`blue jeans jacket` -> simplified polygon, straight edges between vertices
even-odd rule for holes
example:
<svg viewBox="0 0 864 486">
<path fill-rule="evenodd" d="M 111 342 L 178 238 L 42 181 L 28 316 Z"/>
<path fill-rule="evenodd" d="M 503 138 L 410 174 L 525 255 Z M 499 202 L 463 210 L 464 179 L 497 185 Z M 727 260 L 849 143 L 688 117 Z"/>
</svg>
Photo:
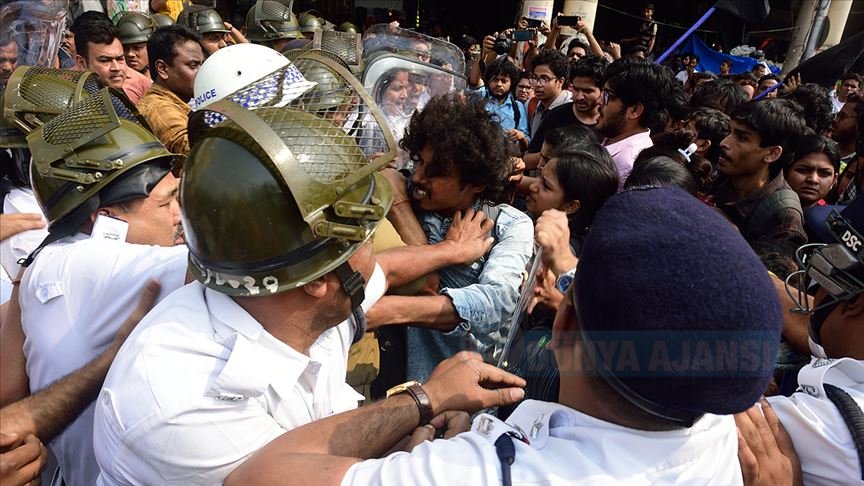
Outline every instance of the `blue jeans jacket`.
<svg viewBox="0 0 864 486">
<path fill-rule="evenodd" d="M 440 284 L 440 293 L 450 297 L 462 322 L 449 332 L 409 327 L 407 333 L 408 355 L 408 378 L 425 381 L 439 362 L 462 350 L 473 350 L 481 352 L 487 360 L 491 360 L 495 349 L 502 347 L 507 333 L 507 326 L 517 304 L 526 265 L 532 253 L 534 233 L 533 223 L 527 215 L 508 205 L 502 204 L 492 208 L 476 203 L 475 209 L 480 210 L 496 220 L 493 236 L 496 240 L 490 252 L 470 265 L 451 266 L 439 270 Z M 431 245 L 444 240 L 452 219 L 432 212 L 419 214 L 420 221 Z"/>
</svg>

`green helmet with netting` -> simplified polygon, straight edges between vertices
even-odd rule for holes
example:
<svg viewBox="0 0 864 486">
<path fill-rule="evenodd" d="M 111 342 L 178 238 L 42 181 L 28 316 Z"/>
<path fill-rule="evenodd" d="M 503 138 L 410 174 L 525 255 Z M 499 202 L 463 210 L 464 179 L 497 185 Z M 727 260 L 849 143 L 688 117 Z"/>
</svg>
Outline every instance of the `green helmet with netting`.
<svg viewBox="0 0 864 486">
<path fill-rule="evenodd" d="M 167 26 L 174 25 L 175 23 L 174 19 L 168 15 L 159 13 L 157 13 L 150 16 L 157 28 L 165 27 Z"/>
<path fill-rule="evenodd" d="M 19 66 L 12 74 L 2 97 L 2 105 L 3 116 L 10 125 L 27 134 L 38 128 L 80 101 L 99 91 L 103 87 L 97 75 L 90 71 L 48 68 L 37 66 Z"/>
<path fill-rule="evenodd" d="M 202 6 L 196 5 L 191 5 L 182 11 L 178 17 L 177 23 L 183 25 L 192 31 L 202 35 L 209 33 L 217 33 L 226 34 L 230 32 L 226 27 L 223 20 L 216 10 Z"/>
<path fill-rule="evenodd" d="M 303 37 L 297 18 L 291 10 L 291 6 L 276 0 L 258 0 L 253 7 L 249 9 L 246 18 L 246 37 L 252 42 L 266 42 L 281 39 L 299 39 Z"/>
<path fill-rule="evenodd" d="M 190 139 L 195 139 L 181 184 L 181 209 L 192 274 L 205 285 L 227 295 L 248 296 L 268 295 L 298 287 L 335 270 L 356 309 L 362 299 L 362 278 L 350 269 L 347 260 L 367 241 L 391 205 L 390 185 L 376 171 L 395 157 L 396 146 L 380 110 L 358 80 L 340 64 L 322 56 L 319 67 L 325 67 L 344 84 L 349 101 L 322 114 L 313 108 L 321 102 L 322 90 L 306 87 L 308 82 L 291 73 L 295 66 L 288 65 L 276 84 L 270 74 L 233 93 L 194 112 L 190 117 Z M 373 137 L 386 137 L 384 148 L 373 154 L 364 148 Z M 286 98 L 278 94 L 293 91 L 285 82 L 300 84 L 305 87 Z"/>
<path fill-rule="evenodd" d="M 138 12 L 134 12 L 130 11 L 123 14 L 118 20 L 116 25 L 118 30 L 121 43 L 125 45 L 129 44 L 146 43 L 157 27 L 153 20 L 149 15 Z"/>
<path fill-rule="evenodd" d="M 290 59 L 294 59 L 294 64 L 308 81 L 316 83 L 316 86 L 308 93 L 305 109 L 312 112 L 322 112 L 339 108 L 352 102 L 352 87 L 333 69 L 332 64 L 327 63 L 321 59 L 329 59 L 338 64 L 347 70 L 349 66 L 337 56 L 322 50 L 310 49 L 284 54 Z"/>
<path fill-rule="evenodd" d="M 356 26 L 353 23 L 345 21 L 336 28 L 337 31 L 355 34 L 359 32 Z"/>
<path fill-rule="evenodd" d="M 125 115 L 118 108 L 129 102 L 124 97 L 108 89 L 103 89 L 72 107 L 28 135 L 27 140 L 33 159 L 30 169 L 33 191 L 49 224 L 49 232 L 55 239 L 76 233 L 81 225 L 97 208 L 148 196 L 150 191 L 183 157 L 169 152 L 145 126 L 138 123 L 133 107 L 127 105 Z"/>
<path fill-rule="evenodd" d="M 323 20 L 314 14 L 309 12 L 304 12 L 299 16 L 299 21 L 301 32 L 306 33 L 312 33 L 322 31 L 324 23 Z"/>
</svg>

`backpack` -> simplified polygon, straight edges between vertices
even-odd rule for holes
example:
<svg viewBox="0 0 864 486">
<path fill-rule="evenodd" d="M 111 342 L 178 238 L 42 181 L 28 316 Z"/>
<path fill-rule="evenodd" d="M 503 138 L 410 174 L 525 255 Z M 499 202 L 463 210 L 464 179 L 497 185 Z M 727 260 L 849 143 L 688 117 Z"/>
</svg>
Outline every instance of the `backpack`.
<svg viewBox="0 0 864 486">
<path fill-rule="evenodd" d="M 744 223 L 743 233 L 747 235 L 760 235 L 769 221 L 777 214 L 787 209 L 793 209 L 799 213 L 803 219 L 803 212 L 798 195 L 792 189 L 784 188 L 777 191 L 760 201 Z"/>
</svg>

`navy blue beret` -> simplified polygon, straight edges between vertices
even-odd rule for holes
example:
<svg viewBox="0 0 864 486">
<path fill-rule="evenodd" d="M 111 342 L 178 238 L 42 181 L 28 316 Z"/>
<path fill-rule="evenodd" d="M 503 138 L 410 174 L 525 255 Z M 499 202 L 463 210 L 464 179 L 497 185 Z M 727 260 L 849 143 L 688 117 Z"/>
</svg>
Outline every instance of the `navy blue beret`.
<svg viewBox="0 0 864 486">
<path fill-rule="evenodd" d="M 670 410 L 693 414 L 730 414 L 744 411 L 758 400 L 772 376 L 782 325 L 782 313 L 776 291 L 762 263 L 736 229 L 713 209 L 678 188 L 649 188 L 622 192 L 609 199 L 597 215 L 585 241 L 575 280 L 577 315 L 585 346 L 591 346 L 600 368 L 639 397 Z"/>
</svg>

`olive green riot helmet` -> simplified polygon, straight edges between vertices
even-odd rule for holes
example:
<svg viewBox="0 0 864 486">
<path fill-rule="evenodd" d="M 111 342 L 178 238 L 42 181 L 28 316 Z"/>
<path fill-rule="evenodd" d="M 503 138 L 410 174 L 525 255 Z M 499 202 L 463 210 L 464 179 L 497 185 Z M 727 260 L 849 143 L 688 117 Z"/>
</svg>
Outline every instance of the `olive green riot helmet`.
<svg viewBox="0 0 864 486">
<path fill-rule="evenodd" d="M 332 64 L 322 60 L 328 59 L 348 70 L 348 66 L 344 61 L 334 54 L 320 50 L 310 49 L 312 50 L 299 50 L 295 53 L 285 53 L 286 57 L 294 60 L 294 64 L 308 81 L 316 83 L 315 87 L 305 95 L 305 101 L 304 106 L 307 111 L 316 112 L 325 112 L 329 110 L 337 110 L 341 107 L 346 107 L 351 105 L 353 97 L 353 88 L 332 68 Z"/>
<path fill-rule="evenodd" d="M 168 15 L 159 13 L 154 14 L 150 16 L 157 29 L 158 28 L 174 25 L 175 23 L 174 19 Z"/>
<path fill-rule="evenodd" d="M 299 39 L 303 38 L 297 18 L 291 9 L 291 2 L 286 3 L 276 0 L 257 0 L 254 6 L 248 10 L 246 21 L 246 38 L 254 42 L 266 42 L 281 39 Z"/>
<path fill-rule="evenodd" d="M 116 26 L 118 30 L 121 43 L 125 45 L 129 44 L 146 43 L 157 27 L 153 20 L 149 15 L 138 12 L 129 11 L 124 13 L 119 18 Z"/>
<path fill-rule="evenodd" d="M 349 33 L 354 34 L 358 34 L 359 32 L 356 26 L 353 23 L 345 21 L 336 28 L 337 31 Z"/>
<path fill-rule="evenodd" d="M 26 148 L 27 146 L 25 135 L 22 131 L 14 126 L 4 117 L 0 117 L 0 149 L 15 148 Z M 4 96 L 5 92 L 0 92 L 0 97 Z"/>
<path fill-rule="evenodd" d="M 129 102 L 106 88 L 80 102 L 29 134 L 27 140 L 33 159 L 30 170 L 34 193 L 49 224 L 49 232 L 58 238 L 75 233 L 83 222 L 100 207 L 148 196 L 149 192 L 172 168 L 182 156 L 171 154 L 145 126 L 121 116 L 116 108 L 118 101 Z"/>
<path fill-rule="evenodd" d="M 203 284 L 225 294 L 239 296 L 263 296 L 299 287 L 332 271 L 348 270 L 347 261 L 370 237 L 390 206 L 392 196 L 387 181 L 376 172 L 383 162 L 369 163 L 354 139 L 341 127 L 310 113 L 295 109 L 270 107 L 250 111 L 228 100 L 222 100 L 205 108 L 221 113 L 227 120 L 199 135 L 190 153 L 181 185 L 181 208 L 192 274 Z M 347 289 L 355 309 L 359 304 L 354 298 L 356 291 L 362 296 L 362 282 L 359 289 Z"/>
<path fill-rule="evenodd" d="M 196 5 L 191 5 L 182 11 L 178 17 L 177 23 L 183 25 L 192 31 L 202 35 L 209 33 L 217 33 L 226 34 L 230 32 L 225 26 L 224 22 L 220 15 L 214 9 Z"/>
<path fill-rule="evenodd" d="M 323 30 L 324 23 L 321 18 L 310 12 L 305 12 L 300 15 L 299 20 L 300 28 L 302 33 L 312 33 Z"/>
<path fill-rule="evenodd" d="M 297 61 L 328 70 L 332 84 L 308 88 L 293 63 L 277 72 L 287 71 L 276 84 L 271 74 L 190 114 L 190 139 L 194 139 L 181 184 L 181 208 L 192 273 L 201 283 L 222 293 L 241 296 L 267 295 L 301 286 L 334 270 L 357 308 L 362 297 L 362 285 L 353 284 L 347 260 L 367 241 L 391 204 L 390 186 L 376 171 L 394 158 L 397 148 L 382 113 L 359 81 L 341 64 L 317 52 L 303 53 Z M 343 104 L 319 112 L 323 99 L 333 96 L 337 87 Z M 267 95 L 265 103 L 260 102 L 261 93 L 268 93 L 276 86 L 280 92 L 295 92 L 288 97 Z M 373 153 L 366 148 L 375 137 L 384 137 L 385 143 Z M 305 87 L 292 91 L 291 82 Z"/>
<path fill-rule="evenodd" d="M 11 75 L 2 98 L 3 119 L 26 135 L 65 111 L 74 104 L 101 90 L 103 86 L 94 72 L 63 69 L 58 69 L 35 66 L 19 66 Z"/>
</svg>

